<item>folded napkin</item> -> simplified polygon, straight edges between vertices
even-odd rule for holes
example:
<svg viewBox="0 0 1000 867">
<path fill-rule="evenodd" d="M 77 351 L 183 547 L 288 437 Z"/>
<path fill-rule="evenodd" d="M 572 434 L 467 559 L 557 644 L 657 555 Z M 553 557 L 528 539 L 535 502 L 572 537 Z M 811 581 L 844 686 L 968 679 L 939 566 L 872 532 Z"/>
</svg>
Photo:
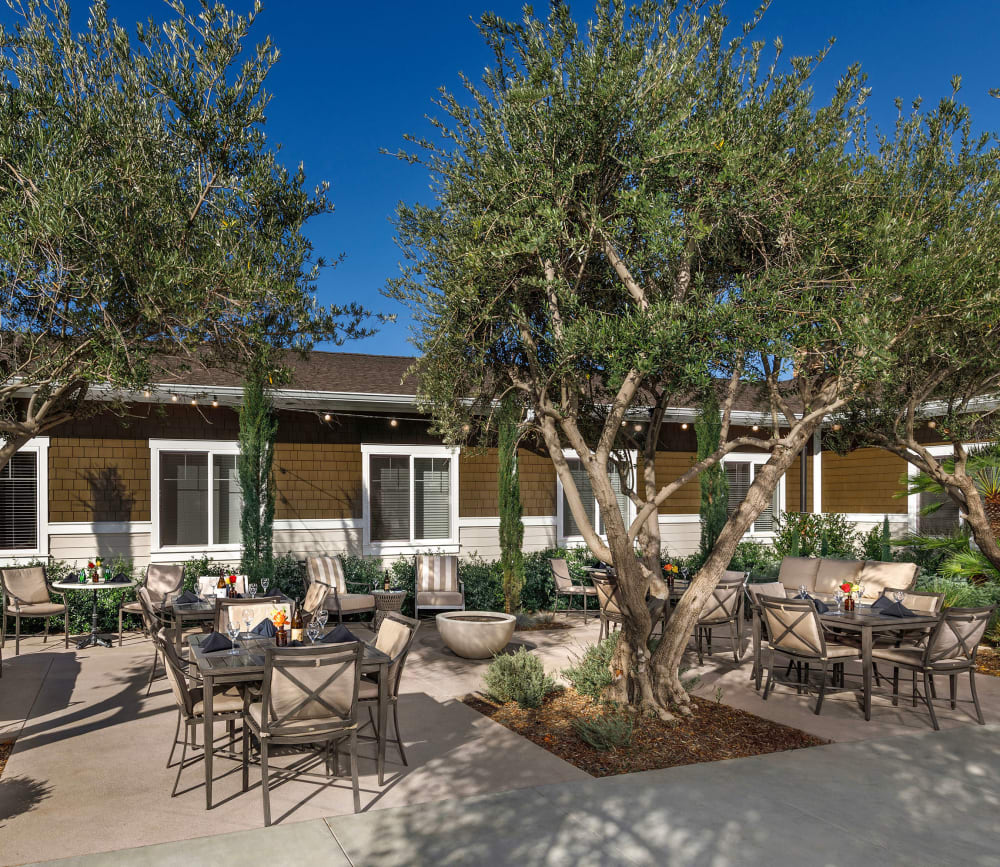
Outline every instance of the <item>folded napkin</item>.
<svg viewBox="0 0 1000 867">
<path fill-rule="evenodd" d="M 291 640 L 287 646 L 292 647 L 300 647 L 305 646 L 303 642 L 298 640 Z"/>
<path fill-rule="evenodd" d="M 201 602 L 200 598 L 194 593 L 188 590 L 185 590 L 174 599 L 173 598 L 173 603 L 187 604 Z"/>
<path fill-rule="evenodd" d="M 251 630 L 252 634 L 268 638 L 273 638 L 277 635 L 277 630 L 272 621 L 268 618 L 265 618 Z"/>
<path fill-rule="evenodd" d="M 816 609 L 819 614 L 827 613 L 829 610 L 829 606 L 822 601 L 812 596 L 808 593 L 800 593 L 793 598 L 798 599 L 807 599 L 812 601 Z"/>
<path fill-rule="evenodd" d="M 894 601 L 884 596 L 880 596 L 871 606 L 872 611 L 877 611 L 881 614 L 898 617 L 903 617 L 914 616 L 914 612 L 906 608 L 900 603 Z"/>
<path fill-rule="evenodd" d="M 233 645 L 230 639 L 220 633 L 213 631 L 201 642 L 200 648 L 204 652 L 211 652 L 231 649 Z"/>
<path fill-rule="evenodd" d="M 122 584 L 129 584 L 130 582 L 129 578 L 125 574 L 121 573 L 117 573 L 107 583 Z"/>
<path fill-rule="evenodd" d="M 323 643 L 342 643 L 354 641 L 362 641 L 357 637 L 345 625 L 340 624 L 318 640 Z"/>
</svg>

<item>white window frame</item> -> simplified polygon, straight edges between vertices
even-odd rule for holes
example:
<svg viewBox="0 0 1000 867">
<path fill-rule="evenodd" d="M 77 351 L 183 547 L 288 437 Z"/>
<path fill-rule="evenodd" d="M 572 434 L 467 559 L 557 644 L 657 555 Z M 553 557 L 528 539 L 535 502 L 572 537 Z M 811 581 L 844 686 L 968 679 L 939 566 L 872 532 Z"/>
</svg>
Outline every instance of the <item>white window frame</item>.
<svg viewBox="0 0 1000 867">
<path fill-rule="evenodd" d="M 48 502 L 49 481 L 48 476 L 48 451 L 50 440 L 46 435 L 30 439 L 17 453 L 32 452 L 36 454 L 37 483 L 36 498 L 36 547 L 32 549 L 0 549 L 0 558 L 9 566 L 41 558 L 45 558 L 49 555 Z"/>
<path fill-rule="evenodd" d="M 575 535 L 567 536 L 563 535 L 565 509 L 564 508 L 564 487 L 558 473 L 556 479 L 556 506 L 557 510 L 556 521 L 557 546 L 562 547 L 579 547 L 587 545 L 582 535 Z M 627 502 L 627 508 L 626 527 L 630 527 L 635 518 L 636 511 L 634 502 L 629 498 Z M 636 450 L 627 450 L 626 453 L 634 476 L 637 472 L 638 454 Z M 563 449 L 564 458 L 575 460 L 583 460 L 574 449 Z M 598 533 L 599 538 L 607 542 L 607 537 L 606 533 Z M 599 511 L 595 497 L 595 517 Z"/>
<path fill-rule="evenodd" d="M 172 557 L 193 557 L 207 553 L 239 554 L 242 550 L 242 543 L 213 544 L 214 490 L 214 455 L 239 455 L 239 443 L 235 441 L 149 439 L 151 457 L 151 555 L 168 554 Z M 165 546 L 160 543 L 160 452 L 199 452 L 208 454 L 208 544 L 194 547 L 185 545 Z"/>
<path fill-rule="evenodd" d="M 363 549 L 365 553 L 384 555 L 408 555 L 422 552 L 459 553 L 459 461 L 460 449 L 456 447 L 421 445 L 387 445 L 362 443 L 361 447 L 363 470 L 363 519 Z M 408 456 L 410 460 L 410 538 L 406 541 L 373 541 L 371 537 L 370 470 L 370 459 L 372 455 Z M 450 534 L 448 538 L 423 540 L 414 538 L 414 503 L 413 464 L 414 458 L 449 458 L 449 520 Z"/>
<path fill-rule="evenodd" d="M 766 464 L 770 457 L 770 453 L 742 452 L 732 452 L 724 456 L 722 460 L 723 466 L 727 463 L 751 463 L 751 485 L 753 484 L 759 466 Z M 776 489 L 775 522 L 784 514 L 786 507 L 786 478 L 784 474 L 780 478 Z M 759 541 L 773 540 L 776 536 L 776 531 L 755 531 L 753 523 L 742 538 L 750 540 Z"/>
</svg>

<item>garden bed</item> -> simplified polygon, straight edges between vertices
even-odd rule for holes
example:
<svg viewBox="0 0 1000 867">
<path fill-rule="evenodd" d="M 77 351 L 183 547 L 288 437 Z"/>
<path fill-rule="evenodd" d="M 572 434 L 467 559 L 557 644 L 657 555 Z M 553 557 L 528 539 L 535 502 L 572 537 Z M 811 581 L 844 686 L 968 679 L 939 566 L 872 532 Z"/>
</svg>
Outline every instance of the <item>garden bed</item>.
<svg viewBox="0 0 1000 867">
<path fill-rule="evenodd" d="M 0 776 L 2 776 L 4 770 L 7 762 L 13 750 L 14 744 L 13 739 L 8 741 L 0 741 Z"/>
<path fill-rule="evenodd" d="M 538 709 L 526 710 L 512 702 L 500 706 L 479 695 L 466 696 L 464 703 L 595 777 L 605 776 L 758 755 L 820 745 L 829 742 L 796 729 L 781 725 L 714 701 L 692 698 L 696 716 L 672 726 L 653 718 L 644 718 L 637 722 L 631 744 L 606 751 L 594 749 L 579 738 L 572 725 L 574 718 L 598 718 L 604 711 L 603 706 L 569 688 L 549 696 Z"/>
<path fill-rule="evenodd" d="M 983 645 L 978 648 L 976 659 L 976 672 L 996 677 L 1000 677 L 1000 649 Z"/>
</svg>

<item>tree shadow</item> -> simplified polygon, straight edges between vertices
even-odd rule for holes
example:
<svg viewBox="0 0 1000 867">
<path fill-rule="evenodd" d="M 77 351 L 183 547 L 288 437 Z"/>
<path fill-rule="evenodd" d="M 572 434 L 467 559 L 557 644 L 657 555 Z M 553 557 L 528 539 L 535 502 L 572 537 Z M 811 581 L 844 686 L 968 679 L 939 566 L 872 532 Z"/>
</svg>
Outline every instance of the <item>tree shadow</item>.
<svg viewBox="0 0 1000 867">
<path fill-rule="evenodd" d="M 17 816 L 35 809 L 42 801 L 50 797 L 53 788 L 47 783 L 23 776 L 0 778 L 0 830 L 4 827 L 3 823 Z"/>
<path fill-rule="evenodd" d="M 124 522 L 132 521 L 135 498 L 130 494 L 123 481 L 117 467 L 106 467 L 99 470 L 89 471 L 83 474 L 90 488 L 89 502 L 85 505 L 89 508 L 93 522 L 105 521 Z M 117 555 L 129 556 L 131 552 L 117 550 L 113 537 L 109 534 L 96 534 L 97 551 L 96 555 L 108 561 Z"/>
</svg>

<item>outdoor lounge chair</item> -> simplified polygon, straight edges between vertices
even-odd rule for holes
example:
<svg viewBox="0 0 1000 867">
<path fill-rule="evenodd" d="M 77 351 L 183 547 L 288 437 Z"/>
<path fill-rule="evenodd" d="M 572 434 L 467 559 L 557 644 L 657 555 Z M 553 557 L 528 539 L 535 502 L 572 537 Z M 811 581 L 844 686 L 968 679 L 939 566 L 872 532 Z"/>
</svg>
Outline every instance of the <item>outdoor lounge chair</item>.
<svg viewBox="0 0 1000 867">
<path fill-rule="evenodd" d="M 420 610 L 465 610 L 464 589 L 458 575 L 458 557 L 453 555 L 417 555 L 415 559 L 415 617 L 419 618 Z"/>
<path fill-rule="evenodd" d="M 155 609 L 162 605 L 170 595 L 181 590 L 184 576 L 183 565 L 152 564 L 147 567 L 146 576 L 140 587 L 147 589 L 149 603 Z M 119 647 L 123 644 L 123 614 L 130 614 L 140 616 L 143 620 L 145 630 L 147 628 L 141 603 L 137 600 L 123 603 L 119 606 L 118 619 Z M 148 633 L 151 639 L 154 633 Z"/>
<path fill-rule="evenodd" d="M 805 663 L 807 673 L 809 664 L 819 664 L 821 675 L 815 713 L 820 713 L 826 689 L 827 677 L 831 664 L 836 668 L 845 662 L 862 658 L 858 647 L 827 641 L 816 607 L 811 599 L 787 599 L 769 598 L 759 595 L 757 599 L 769 637 L 768 644 L 768 675 L 762 699 L 767 700 L 773 688 L 775 667 L 775 653 L 781 653 L 797 663 Z M 800 692 L 808 686 L 808 675 L 805 682 L 800 681 L 795 685 Z"/>
<path fill-rule="evenodd" d="M 899 690 L 899 672 L 901 668 L 912 672 L 912 701 L 915 708 L 920 697 L 926 703 L 934 730 L 938 730 L 939 726 L 933 706 L 934 695 L 931 678 L 935 675 L 947 675 L 950 680 L 950 707 L 956 709 L 958 674 L 968 673 L 971 693 L 978 723 L 985 724 L 975 685 L 975 659 L 979 643 L 997 606 L 976 608 L 947 608 L 923 646 L 893 647 L 875 647 L 872 651 L 872 660 L 893 665 L 893 685 L 892 700 L 893 706 L 898 706 Z M 923 676 L 924 692 L 919 694 L 917 680 L 918 673 Z"/>
<path fill-rule="evenodd" d="M 696 648 L 699 664 L 703 664 L 703 641 L 707 646 L 708 655 L 712 654 L 712 630 L 728 624 L 732 645 L 732 650 L 735 662 L 740 663 L 742 639 L 742 603 L 747 575 L 741 572 L 726 571 L 705 603 L 695 627 Z"/>
<path fill-rule="evenodd" d="M 375 599 L 371 592 L 361 593 L 352 593 L 345 578 L 342 561 L 338 555 L 330 556 L 310 556 L 306 562 L 305 587 L 307 594 L 311 584 L 318 583 L 325 585 L 328 589 L 324 604 L 329 613 L 337 615 L 338 622 L 343 622 L 343 614 L 375 613 L 376 608 Z"/>
<path fill-rule="evenodd" d="M 244 717 L 243 760 L 243 790 L 247 792 L 251 732 L 259 740 L 264 822 L 267 827 L 271 824 L 269 785 L 272 772 L 290 776 L 317 776 L 292 768 L 271 768 L 269 762 L 271 746 L 297 745 L 310 750 L 321 744 L 325 750 L 328 783 L 331 777 L 331 748 L 346 740 L 349 745 L 355 814 L 360 810 L 357 758 L 357 709 L 363 646 L 359 641 L 345 643 L 289 648 L 267 647 L 260 700 L 247 704 Z"/>
<path fill-rule="evenodd" d="M 44 567 L 40 566 L 0 569 L 0 603 L 2 607 L 0 614 L 0 649 L 5 645 L 7 617 L 15 618 L 15 655 L 19 655 L 20 625 L 22 618 L 44 618 L 44 633 L 43 642 L 47 642 L 50 618 L 62 614 L 64 621 L 64 646 L 68 648 L 69 635 L 68 624 L 68 607 L 63 594 L 51 590 L 46 582 Z M 53 601 L 52 595 L 60 596 L 63 601 L 59 603 Z"/>
<path fill-rule="evenodd" d="M 574 584 L 566 559 L 552 557 L 549 561 L 555 585 L 556 602 L 561 595 L 567 597 L 566 614 L 568 618 L 572 598 L 582 598 L 584 622 L 588 615 L 587 598 L 597 597 L 597 589 L 591 584 L 590 586 Z"/>
<path fill-rule="evenodd" d="M 409 618 L 394 612 L 387 612 L 380 625 L 374 641 L 374 647 L 389 656 L 391 660 L 388 666 L 388 679 L 386 695 L 392 709 L 395 739 L 386 738 L 386 742 L 394 742 L 398 747 L 403 764 L 408 765 L 399 729 L 398 718 L 398 700 L 399 686 L 406 661 L 420 624 L 418 620 Z M 378 707 L 378 673 L 362 676 L 359 689 L 359 703 L 367 706 L 371 725 L 378 737 L 375 715 Z"/>
</svg>

